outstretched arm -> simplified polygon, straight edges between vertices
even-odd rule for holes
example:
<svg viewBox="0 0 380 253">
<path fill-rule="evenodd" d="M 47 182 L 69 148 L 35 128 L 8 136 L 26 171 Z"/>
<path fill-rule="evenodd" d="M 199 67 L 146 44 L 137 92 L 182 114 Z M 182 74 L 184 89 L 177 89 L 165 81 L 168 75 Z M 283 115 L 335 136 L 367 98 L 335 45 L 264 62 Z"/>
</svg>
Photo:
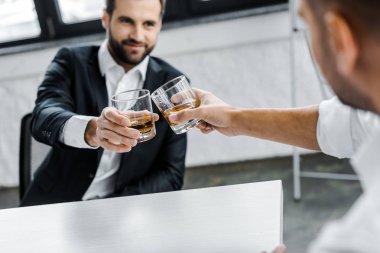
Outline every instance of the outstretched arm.
<svg viewBox="0 0 380 253">
<path fill-rule="evenodd" d="M 292 109 L 246 109 L 230 106 L 211 93 L 197 89 L 194 90 L 201 101 L 201 106 L 197 108 L 182 111 L 172 115 L 168 118 L 174 122 L 181 122 L 196 118 L 205 121 L 197 126 L 204 133 L 208 133 L 216 130 L 225 135 L 230 136 L 243 135 L 270 140 L 309 149 L 314 150 L 320 150 L 317 139 L 316 131 L 319 113 L 317 105 L 308 107 Z"/>
</svg>

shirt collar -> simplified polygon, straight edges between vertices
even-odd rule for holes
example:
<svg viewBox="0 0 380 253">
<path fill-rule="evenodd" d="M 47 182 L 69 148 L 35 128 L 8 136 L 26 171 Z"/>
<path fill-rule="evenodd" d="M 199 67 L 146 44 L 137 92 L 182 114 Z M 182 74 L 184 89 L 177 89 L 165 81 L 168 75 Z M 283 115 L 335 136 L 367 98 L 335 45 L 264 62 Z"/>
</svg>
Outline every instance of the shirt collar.
<svg viewBox="0 0 380 253">
<path fill-rule="evenodd" d="M 113 68 L 120 68 L 122 67 L 118 64 L 117 64 L 113 57 L 111 55 L 108 49 L 108 39 L 106 39 L 102 44 L 98 52 L 99 65 L 100 71 L 102 76 L 105 76 L 108 71 Z M 143 81 L 145 81 L 150 56 L 146 56 L 143 61 L 130 70 L 131 71 L 136 71 L 140 72 L 142 80 Z"/>
</svg>

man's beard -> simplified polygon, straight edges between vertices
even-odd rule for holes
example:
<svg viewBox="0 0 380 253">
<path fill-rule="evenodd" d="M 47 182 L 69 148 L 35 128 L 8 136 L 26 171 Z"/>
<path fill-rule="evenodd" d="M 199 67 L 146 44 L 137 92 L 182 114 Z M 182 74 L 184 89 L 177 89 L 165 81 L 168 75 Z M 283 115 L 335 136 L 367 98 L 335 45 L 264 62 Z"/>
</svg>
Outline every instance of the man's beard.
<svg viewBox="0 0 380 253">
<path fill-rule="evenodd" d="M 324 40 L 318 42 L 321 47 L 320 67 L 326 79 L 335 93 L 342 103 L 358 109 L 361 109 L 369 111 L 375 111 L 375 108 L 367 94 L 363 94 L 360 89 L 357 88 L 358 84 L 341 75 L 338 70 L 336 59 L 335 55 L 333 51 L 330 47 L 328 40 Z M 327 38 L 325 35 L 321 37 Z"/>
<path fill-rule="evenodd" d="M 110 31 L 109 38 L 109 45 L 111 49 L 116 61 L 119 62 L 126 64 L 135 66 L 136 65 L 143 61 L 146 56 L 150 55 L 154 48 L 154 46 L 150 47 L 149 47 L 145 44 L 144 49 L 145 47 L 145 50 L 141 57 L 137 58 L 137 59 L 130 55 L 128 51 L 123 47 L 124 45 L 135 44 L 139 44 L 139 42 L 133 39 L 129 39 L 123 40 L 119 42 L 113 37 L 111 32 Z"/>
</svg>

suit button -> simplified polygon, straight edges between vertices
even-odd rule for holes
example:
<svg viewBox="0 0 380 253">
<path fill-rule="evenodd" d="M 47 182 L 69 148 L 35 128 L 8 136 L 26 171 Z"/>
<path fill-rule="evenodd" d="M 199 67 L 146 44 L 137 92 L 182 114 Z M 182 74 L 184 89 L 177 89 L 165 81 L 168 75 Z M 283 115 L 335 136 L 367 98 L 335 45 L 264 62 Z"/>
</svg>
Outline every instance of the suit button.
<svg viewBox="0 0 380 253">
<path fill-rule="evenodd" d="M 90 173 L 89 176 L 89 178 L 94 178 L 94 174 L 92 173 Z"/>
</svg>

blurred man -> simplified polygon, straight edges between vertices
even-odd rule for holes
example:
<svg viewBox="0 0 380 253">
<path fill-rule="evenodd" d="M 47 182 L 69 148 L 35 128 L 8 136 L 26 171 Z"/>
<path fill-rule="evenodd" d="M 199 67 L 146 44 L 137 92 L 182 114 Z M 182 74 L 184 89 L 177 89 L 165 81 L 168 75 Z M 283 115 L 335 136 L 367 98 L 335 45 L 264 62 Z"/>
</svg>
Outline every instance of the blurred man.
<svg viewBox="0 0 380 253">
<path fill-rule="evenodd" d="M 344 218 L 327 225 L 309 249 L 310 253 L 355 252 L 380 252 L 378 241 L 380 237 L 380 161 L 380 17 L 380 0 L 301 0 L 300 14 L 309 26 L 314 54 L 323 73 L 338 97 L 315 106 L 296 109 L 243 109 L 228 105 L 207 91 L 196 90 L 202 102 L 201 107 L 171 115 L 170 120 L 176 122 L 197 118 L 204 120 L 199 126 L 202 132 L 207 133 L 215 130 L 229 136 L 244 135 L 263 138 L 323 152 L 338 157 L 350 157 L 354 168 L 360 178 L 364 193 Z M 285 247 L 281 246 L 273 252 L 277 253 L 285 252 Z"/>
<path fill-rule="evenodd" d="M 110 107 L 109 97 L 118 92 L 142 88 L 152 91 L 169 80 L 180 75 L 180 72 L 160 59 L 149 56 L 155 46 L 162 22 L 165 4 L 165 0 L 107 0 L 102 20 L 108 37 L 101 46 L 92 46 L 65 48 L 60 50 L 49 67 L 42 83 L 39 88 L 35 107 L 33 113 L 32 128 L 33 136 L 39 141 L 52 146 L 52 149 L 37 171 L 31 186 L 22 201 L 21 206 L 84 200 L 177 190 L 181 189 L 183 183 L 186 146 L 186 135 L 175 135 L 163 120 L 156 122 L 157 135 L 154 139 L 137 145 L 138 131 L 130 127 L 130 121 L 115 109 Z"/>
</svg>

